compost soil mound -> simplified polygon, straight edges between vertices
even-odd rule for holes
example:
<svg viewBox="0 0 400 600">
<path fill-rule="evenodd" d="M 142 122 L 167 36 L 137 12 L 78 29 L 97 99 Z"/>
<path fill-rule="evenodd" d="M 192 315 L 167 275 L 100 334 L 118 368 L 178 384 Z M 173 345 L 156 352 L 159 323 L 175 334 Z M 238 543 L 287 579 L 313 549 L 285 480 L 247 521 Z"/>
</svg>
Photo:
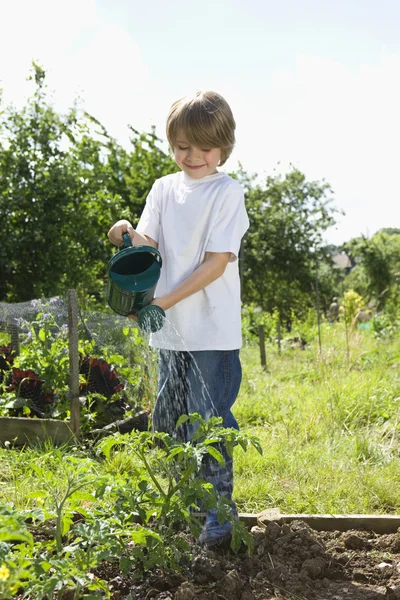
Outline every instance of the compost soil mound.
<svg viewBox="0 0 400 600">
<path fill-rule="evenodd" d="M 380 535 L 367 531 L 327 532 L 316 532 L 303 522 L 295 521 L 290 524 L 279 525 L 275 522 L 270 522 L 265 529 L 253 526 L 254 550 L 253 556 L 249 557 L 244 550 L 237 554 L 221 549 L 213 551 L 194 546 L 193 553 L 180 573 L 151 572 L 143 582 L 139 583 L 119 574 L 101 573 L 110 583 L 112 600 L 123 600 L 129 597 L 133 600 L 255 600 L 285 599 L 296 600 L 400 600 L 400 529 L 396 534 Z"/>
</svg>

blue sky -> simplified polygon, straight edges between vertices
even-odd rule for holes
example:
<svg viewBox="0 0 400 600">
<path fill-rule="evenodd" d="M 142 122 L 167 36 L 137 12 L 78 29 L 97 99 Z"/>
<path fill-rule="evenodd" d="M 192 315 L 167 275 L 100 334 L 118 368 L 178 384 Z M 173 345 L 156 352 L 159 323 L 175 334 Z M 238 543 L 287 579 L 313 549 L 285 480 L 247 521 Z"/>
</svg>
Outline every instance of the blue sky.
<svg viewBox="0 0 400 600">
<path fill-rule="evenodd" d="M 400 124 L 400 2 L 396 0 L 335 0 L 280 0 L 222 0 L 194 2 L 179 0 L 68 0 L 0 0 L 0 78 L 5 100 L 20 105 L 30 90 L 26 78 L 32 57 L 48 69 L 48 80 L 57 108 L 66 109 L 78 95 L 87 109 L 103 122 L 112 134 L 125 144 L 128 136 L 127 123 L 147 131 L 153 123 L 163 138 L 166 112 L 174 100 L 196 89 L 215 89 L 223 94 L 232 106 L 237 122 L 237 145 L 226 169 L 235 169 L 239 160 L 247 171 L 259 173 L 260 179 L 274 172 L 284 172 L 293 164 L 304 172 L 309 179 L 325 179 L 333 187 L 336 207 L 346 211 L 337 227 L 327 232 L 327 241 L 338 243 L 362 233 L 370 235 L 383 226 L 400 227 L 400 197 L 398 184 Z"/>
</svg>

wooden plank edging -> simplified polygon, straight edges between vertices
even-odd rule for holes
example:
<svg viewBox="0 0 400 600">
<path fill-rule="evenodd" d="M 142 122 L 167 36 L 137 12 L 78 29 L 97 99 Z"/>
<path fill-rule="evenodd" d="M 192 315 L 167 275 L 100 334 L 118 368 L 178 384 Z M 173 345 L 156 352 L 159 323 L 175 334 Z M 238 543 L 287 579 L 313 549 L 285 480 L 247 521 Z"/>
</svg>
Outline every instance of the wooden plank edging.
<svg viewBox="0 0 400 600">
<path fill-rule="evenodd" d="M 62 444 L 68 442 L 73 436 L 69 422 L 53 419 L 37 419 L 22 417 L 0 417 L 0 444 L 4 445 L 5 442 L 9 442 L 13 446 L 23 446 L 32 441 L 34 442 L 50 440 L 55 444 Z"/>
<path fill-rule="evenodd" d="M 256 518 L 258 526 L 266 528 L 269 522 L 275 522 L 281 525 L 285 523 L 290 523 L 296 520 L 301 520 L 313 529 L 317 531 L 331 531 L 366 530 L 381 534 L 394 533 L 398 531 L 400 527 L 400 515 L 362 514 L 281 514 L 278 509 L 272 509 L 261 512 Z M 255 522 L 249 515 L 243 515 L 244 522 Z"/>
</svg>

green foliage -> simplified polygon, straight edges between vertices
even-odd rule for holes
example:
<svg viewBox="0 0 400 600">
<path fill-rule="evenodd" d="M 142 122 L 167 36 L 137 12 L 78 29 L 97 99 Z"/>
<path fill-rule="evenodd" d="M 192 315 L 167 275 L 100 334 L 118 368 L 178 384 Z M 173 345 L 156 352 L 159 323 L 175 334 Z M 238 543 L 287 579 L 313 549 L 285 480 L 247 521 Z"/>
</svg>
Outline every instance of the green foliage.
<svg viewBox="0 0 400 600">
<path fill-rule="evenodd" d="M 0 300 L 21 301 L 60 294 L 67 288 L 75 288 L 98 299 L 103 292 L 105 269 L 112 250 L 105 234 L 113 222 L 120 218 L 136 219 L 141 212 L 145 199 L 155 178 L 176 170 L 174 161 L 159 148 L 159 141 L 154 131 L 148 134 L 140 134 L 132 130 L 132 150 L 124 150 L 96 119 L 75 106 L 64 115 L 58 114 L 51 105 L 46 92 L 45 71 L 33 63 L 31 78 L 35 85 L 34 93 L 22 110 L 11 107 L 4 108 L 0 116 Z"/>
<path fill-rule="evenodd" d="M 291 317 L 291 328 L 290 333 L 291 337 L 296 336 L 309 343 L 315 340 L 318 335 L 318 316 L 315 308 L 309 308 L 305 311 L 302 320 L 293 311 Z M 326 320 L 321 314 L 320 321 L 326 323 Z"/>
<path fill-rule="evenodd" d="M 266 343 L 268 371 L 261 369 L 258 347 L 248 344 L 242 351 L 243 377 L 240 394 L 234 408 L 235 416 L 243 431 L 257 434 L 264 451 L 262 457 L 252 450 L 235 454 L 235 500 L 243 511 L 253 512 L 278 507 L 282 513 L 398 513 L 400 506 L 399 490 L 400 480 L 400 375 L 399 371 L 400 349 L 396 335 L 376 338 L 370 329 L 355 329 L 349 340 L 349 359 L 347 353 L 345 324 L 343 320 L 331 325 L 324 321 L 321 325 L 322 352 L 319 352 L 318 339 L 308 335 L 309 327 L 300 322 L 299 329 L 309 343 L 304 350 L 283 344 L 280 355 L 275 343 Z M 360 440 L 369 440 L 364 445 Z"/>
<path fill-rule="evenodd" d="M 364 302 L 362 298 L 358 293 L 353 290 L 349 290 L 344 293 L 342 304 L 339 311 L 340 314 L 344 319 L 348 327 L 354 328 L 356 321 L 358 315 L 364 306 Z"/>
<path fill-rule="evenodd" d="M 371 323 L 372 330 L 376 338 L 380 339 L 391 338 L 395 337 L 398 333 L 400 329 L 400 309 L 398 315 L 391 315 L 385 312 L 379 313 L 372 318 Z"/>
<path fill-rule="evenodd" d="M 251 446 L 261 451 L 257 438 L 221 427 L 222 419 L 213 418 L 207 423 L 198 415 L 182 416 L 177 426 L 188 420 L 196 430 L 192 444 L 179 442 L 164 433 L 133 433 L 125 436 L 119 435 L 102 440 L 95 449 L 98 456 L 106 458 L 95 463 L 80 451 L 74 453 L 65 449 L 43 448 L 39 458 L 25 458 L 25 465 L 32 473 L 33 490 L 25 491 L 25 500 L 36 505 L 21 512 L 11 507 L 0 507 L 0 588 L 3 598 L 10 598 L 18 591 L 24 589 L 26 596 L 41 600 L 53 597 L 61 600 L 66 596 L 75 600 L 110 598 L 110 591 L 107 583 L 96 576 L 96 569 L 105 562 L 117 563 L 121 572 L 140 580 L 151 568 L 182 569 L 192 548 L 187 541 L 186 530 L 197 536 L 201 528 L 196 513 L 200 501 L 205 509 L 216 508 L 220 521 L 233 520 L 230 504 L 218 496 L 211 485 L 199 478 L 202 460 L 207 453 L 220 463 L 224 460 L 216 446 L 223 443 L 231 454 L 236 445 L 246 450 Z M 103 462 L 118 452 L 132 453 L 137 460 L 134 476 L 100 473 Z M 233 525 L 232 548 L 236 552 L 243 541 L 251 548 L 252 539 L 244 525 L 235 521 Z"/>
<path fill-rule="evenodd" d="M 4 373 L 0 385 L 0 416 L 18 416 L 22 413 L 27 416 L 38 416 L 68 420 L 70 416 L 69 379 L 69 357 L 68 326 L 64 323 L 63 304 L 59 298 L 54 298 L 49 301 L 32 301 L 32 307 L 39 311 L 33 320 L 18 318 L 17 323 L 20 330 L 20 354 L 14 358 L 12 368 Z M 106 396 L 89 389 L 82 391 L 82 404 L 80 412 L 82 433 L 104 426 L 122 417 L 127 418 L 139 409 L 147 408 L 149 403 L 148 392 L 150 386 L 146 378 L 147 371 L 138 346 L 142 346 L 143 340 L 138 329 L 125 328 L 116 342 L 123 349 L 125 357 L 116 352 L 112 344 L 102 348 L 102 359 L 108 363 L 109 369 L 118 370 L 118 375 L 124 386 L 124 392 L 118 392 L 111 396 Z M 78 347 L 81 358 L 93 358 L 96 341 L 84 339 L 82 335 Z M 80 376 L 82 388 L 86 388 L 91 375 L 91 366 L 86 377 Z M 18 372 L 22 373 L 23 378 L 18 378 Z"/>
<path fill-rule="evenodd" d="M 373 300 L 379 311 L 391 304 L 399 306 L 400 274 L 400 236 L 394 229 L 392 234 L 382 230 L 369 239 L 363 236 L 352 240 L 346 244 L 346 249 L 352 254 L 356 261 L 355 274 L 351 273 L 348 277 L 355 290 L 369 300 Z"/>
<path fill-rule="evenodd" d="M 233 429 L 221 428 L 222 418 L 213 417 L 207 423 L 197 414 L 182 415 L 175 426 L 179 428 L 184 422 L 189 422 L 195 429 L 191 442 L 183 443 L 162 432 L 157 433 L 143 432 L 128 436 L 117 435 L 100 441 L 97 446 L 98 451 L 109 458 L 111 450 L 122 447 L 135 455 L 141 467 L 136 474 L 136 492 L 130 490 L 128 505 L 124 499 L 122 514 L 126 518 L 139 517 L 146 525 L 152 517 L 156 519 L 155 529 L 174 550 L 173 555 L 181 556 L 180 548 L 175 546 L 175 533 L 178 525 L 184 523 L 195 537 L 200 531 L 196 511 L 200 503 L 205 510 L 216 508 L 218 517 L 222 523 L 225 519 L 232 520 L 230 503 L 222 497 L 218 496 L 212 486 L 200 478 L 201 467 L 204 456 L 208 454 L 218 463 L 223 464 L 224 460 L 218 447 L 224 445 L 231 457 L 235 447 L 239 446 L 246 451 L 251 446 L 262 452 L 256 437 L 245 435 Z M 233 549 L 237 550 L 238 530 L 233 538 Z M 250 537 L 244 536 L 244 541 L 250 544 Z M 234 530 L 240 526 L 233 522 Z M 137 512 L 132 512 L 133 506 Z"/>
<path fill-rule="evenodd" d="M 16 594 L 18 590 L 26 587 L 28 581 L 32 576 L 30 571 L 31 563 L 29 558 L 34 542 L 33 536 L 28 530 L 22 515 L 6 505 L 0 505 L 0 597 L 6 599 L 12 598 Z"/>
<path fill-rule="evenodd" d="M 29 323 L 22 318 L 18 319 L 18 325 L 21 329 L 26 331 L 26 338 L 23 343 L 21 353 L 14 361 L 15 366 L 22 369 L 31 369 L 40 375 L 44 383 L 44 388 L 59 393 L 67 391 L 69 370 L 68 337 L 68 325 L 58 325 L 54 315 L 49 312 L 39 312 L 35 320 Z"/>
<path fill-rule="evenodd" d="M 257 340 L 259 335 L 259 326 L 263 326 L 265 337 L 268 339 L 272 339 L 277 336 L 277 328 L 279 320 L 279 314 L 276 309 L 271 313 L 265 312 L 259 307 L 255 306 L 253 302 L 242 307 L 242 332 L 244 341 L 247 342 Z"/>
<path fill-rule="evenodd" d="M 277 307 L 283 321 L 290 321 L 290 314 L 293 309 L 297 315 L 301 315 L 305 307 L 315 303 L 315 270 L 317 264 L 321 265 L 328 260 L 322 245 L 322 237 L 325 230 L 334 223 L 333 213 L 328 196 L 331 191 L 329 185 L 323 182 L 307 182 L 305 176 L 295 168 L 284 176 L 268 176 L 264 186 L 258 185 L 247 188 L 246 203 L 250 221 L 250 228 L 243 242 L 244 299 L 246 303 L 254 302 L 270 313 Z"/>
</svg>

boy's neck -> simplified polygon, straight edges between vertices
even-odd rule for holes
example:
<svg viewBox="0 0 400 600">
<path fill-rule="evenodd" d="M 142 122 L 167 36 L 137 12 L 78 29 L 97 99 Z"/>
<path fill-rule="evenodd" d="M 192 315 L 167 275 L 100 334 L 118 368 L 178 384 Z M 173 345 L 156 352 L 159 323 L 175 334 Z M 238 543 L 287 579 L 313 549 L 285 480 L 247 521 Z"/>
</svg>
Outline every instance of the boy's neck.
<svg viewBox="0 0 400 600">
<path fill-rule="evenodd" d="M 191 182 L 201 182 L 205 181 L 214 176 L 221 173 L 221 171 L 216 170 L 212 173 L 198 178 L 192 177 L 184 171 L 182 169 L 181 173 L 182 173 L 184 178 Z"/>
</svg>

